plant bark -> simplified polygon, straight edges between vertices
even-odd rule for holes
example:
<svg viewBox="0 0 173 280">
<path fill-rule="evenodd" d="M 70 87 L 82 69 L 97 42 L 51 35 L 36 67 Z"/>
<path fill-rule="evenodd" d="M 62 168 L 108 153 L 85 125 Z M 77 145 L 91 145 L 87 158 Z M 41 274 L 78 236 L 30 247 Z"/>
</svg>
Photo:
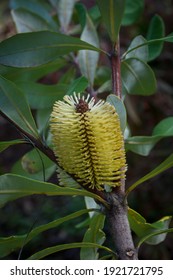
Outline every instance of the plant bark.
<svg viewBox="0 0 173 280">
<path fill-rule="evenodd" d="M 108 203 L 109 201 L 110 208 L 107 212 L 107 217 L 109 225 L 110 231 L 115 247 L 116 252 L 118 259 L 123 260 L 136 260 L 138 259 L 137 250 L 135 249 L 133 241 L 129 224 L 128 219 L 128 208 L 126 203 L 124 200 L 124 194 L 121 193 L 117 194 L 113 193 L 108 194 L 107 199 Z"/>
<path fill-rule="evenodd" d="M 124 260 L 137 260 L 138 256 L 137 251 L 134 245 L 128 219 L 128 209 L 127 202 L 125 198 L 125 180 L 121 180 L 121 185 L 119 188 L 115 188 L 112 192 L 107 194 L 107 201 L 111 208 L 107 212 L 107 217 L 109 225 L 110 231 L 115 247 L 116 252 L 119 259 Z M 119 40 L 118 40 L 109 56 L 111 64 L 112 76 L 112 92 L 121 99 L 122 97 L 121 71 L 120 48 Z"/>
</svg>

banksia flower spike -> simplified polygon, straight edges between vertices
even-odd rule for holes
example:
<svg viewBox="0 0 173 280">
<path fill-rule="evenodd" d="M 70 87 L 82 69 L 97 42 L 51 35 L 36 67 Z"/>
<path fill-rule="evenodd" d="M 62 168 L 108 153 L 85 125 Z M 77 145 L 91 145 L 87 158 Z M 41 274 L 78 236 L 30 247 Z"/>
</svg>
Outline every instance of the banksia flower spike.
<svg viewBox="0 0 173 280">
<path fill-rule="evenodd" d="M 70 173 L 80 185 L 88 189 L 90 188 L 99 190 L 104 190 L 105 186 L 114 187 L 120 186 L 121 180 L 125 178 L 126 164 L 123 137 L 121 131 L 119 118 L 113 106 L 103 100 L 96 103 L 94 98 L 86 97 L 74 94 L 73 96 L 65 96 L 63 101 L 59 101 L 55 103 L 51 117 L 50 126 L 52 135 L 53 149 L 60 167 L 58 171 L 59 173 L 60 183 L 65 185 L 66 177 Z"/>
</svg>

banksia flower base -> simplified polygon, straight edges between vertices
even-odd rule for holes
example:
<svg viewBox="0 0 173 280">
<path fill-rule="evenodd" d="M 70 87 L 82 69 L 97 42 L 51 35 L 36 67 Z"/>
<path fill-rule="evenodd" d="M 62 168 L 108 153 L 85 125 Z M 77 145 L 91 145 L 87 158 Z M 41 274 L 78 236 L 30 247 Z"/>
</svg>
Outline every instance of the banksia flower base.
<svg viewBox="0 0 173 280">
<path fill-rule="evenodd" d="M 121 182 L 125 178 L 126 164 L 124 148 L 124 141 L 121 131 L 119 118 L 113 106 L 106 102 L 102 101 L 95 103 L 95 99 L 88 96 L 86 97 L 74 94 L 73 96 L 65 96 L 63 101 L 57 101 L 54 105 L 50 123 L 53 145 L 53 149 L 56 156 L 59 167 L 58 172 L 59 174 L 60 184 L 64 185 L 71 184 L 69 180 L 69 173 L 78 183 L 78 184 L 88 189 L 90 188 L 100 190 L 120 186 Z"/>
</svg>

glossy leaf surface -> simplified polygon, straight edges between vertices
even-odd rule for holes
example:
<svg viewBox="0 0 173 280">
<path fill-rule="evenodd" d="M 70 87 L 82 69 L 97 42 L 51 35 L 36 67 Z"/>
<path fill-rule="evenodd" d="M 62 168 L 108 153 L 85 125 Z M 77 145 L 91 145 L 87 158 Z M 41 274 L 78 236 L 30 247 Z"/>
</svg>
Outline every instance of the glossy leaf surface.
<svg viewBox="0 0 173 280">
<path fill-rule="evenodd" d="M 165 28 L 164 23 L 161 17 L 157 15 L 156 15 L 151 19 L 147 35 L 147 39 L 148 41 L 161 38 L 165 36 Z M 159 42 L 155 44 L 152 44 L 148 46 L 149 50 L 149 61 L 150 61 L 158 57 L 160 54 L 162 50 L 163 46 L 163 41 Z"/>
<path fill-rule="evenodd" d="M 91 86 L 92 86 L 94 82 L 95 74 L 99 57 L 99 54 L 96 52 L 88 50 L 81 50 L 78 55 L 78 59 L 80 70 L 83 76 L 85 76 L 88 80 Z M 88 15 L 87 14 L 86 23 L 81 36 L 81 40 L 87 41 L 89 43 L 95 46 L 95 47 L 99 47 L 99 41 L 97 33 L 94 25 L 92 21 Z"/>
<path fill-rule="evenodd" d="M 136 22 L 140 17 L 143 11 L 144 7 L 144 0 L 136 0 L 130 1 L 132 0 L 126 0 L 126 3 L 125 10 L 122 22 L 123 25 L 130 25 Z"/>
<path fill-rule="evenodd" d="M 154 93 L 156 89 L 156 82 L 154 74 L 151 68 L 143 61 L 136 58 L 130 58 L 123 61 L 122 62 L 121 70 L 122 76 L 122 80 L 124 87 L 129 94 L 146 95 L 150 95 Z"/>
<path fill-rule="evenodd" d="M 102 18 L 103 21 L 106 27 L 112 42 L 114 43 L 117 41 L 120 28 L 124 12 L 126 3 L 125 2 L 127 1 L 123 0 L 97 0 L 98 7 L 99 7 Z"/>
<path fill-rule="evenodd" d="M 91 218 L 90 219 L 90 223 L 89 227 L 84 236 L 83 241 L 84 243 L 87 242 L 93 243 L 101 245 L 104 243 L 105 239 L 105 235 L 103 231 L 102 231 L 104 224 L 105 217 L 103 214 L 97 213 Z M 80 258 L 84 260 L 94 260 L 98 259 L 99 255 L 98 252 L 98 248 L 82 248 L 80 254 Z"/>
<path fill-rule="evenodd" d="M 92 50 L 97 52 L 101 51 L 99 49 L 77 38 L 72 37 L 54 32 L 46 31 L 37 32 L 18 34 L 12 37 L 7 39 L 0 43 L 0 63 L 7 66 L 20 67 L 35 67 L 47 63 L 56 59 L 60 56 L 64 55 L 77 50 L 84 49 Z"/>
<path fill-rule="evenodd" d="M 143 217 L 138 213 L 135 211 L 131 209 L 129 209 L 128 212 L 128 216 L 130 224 L 132 230 L 136 233 L 140 240 L 138 244 L 139 247 L 145 239 L 145 242 L 151 245 L 156 245 L 164 241 L 166 237 L 166 231 L 168 230 L 170 222 L 172 218 L 173 217 L 169 216 L 164 217 L 156 222 L 152 223 L 147 223 L 144 217 Z M 162 231 L 165 231 L 163 234 Z"/>
<path fill-rule="evenodd" d="M 15 84 L 8 80 L 0 76 L 0 110 L 13 122 L 24 131 L 25 131 L 33 136 L 37 138 L 39 137 L 38 134 L 35 122 L 32 115 L 28 104 L 24 94 L 23 93 L 23 92 L 18 89 Z"/>
<path fill-rule="evenodd" d="M 106 203 L 101 197 L 90 192 L 83 190 L 65 187 L 60 187 L 56 185 L 50 183 L 38 181 L 17 175 L 11 174 L 6 174 L 1 176 L 0 177 L 0 205 L 1 207 L 7 203 L 7 202 L 26 196 L 34 194 L 44 194 L 50 196 L 62 195 L 73 196 L 73 195 L 88 196 L 96 199 L 101 202 Z"/>
<path fill-rule="evenodd" d="M 137 48 L 138 46 L 147 42 L 145 38 L 143 36 L 139 35 L 140 36 L 135 37 L 132 41 L 127 51 L 127 52 L 130 51 L 127 55 L 126 54 L 126 59 L 131 58 L 139 58 L 140 60 L 147 61 L 148 59 L 148 46 L 146 45 L 142 46 L 144 47 L 138 48 Z M 133 50 L 131 51 L 129 50 Z"/>
<path fill-rule="evenodd" d="M 105 250 L 112 254 L 115 254 L 112 250 L 107 247 L 92 243 L 86 242 L 77 243 L 74 243 L 58 245 L 53 247 L 50 247 L 38 252 L 27 259 L 30 260 L 36 260 L 41 259 L 45 257 L 54 253 L 59 252 L 63 250 L 75 248 L 96 248 Z"/>
<path fill-rule="evenodd" d="M 20 144 L 21 144 L 25 143 L 25 141 L 21 139 L 22 140 L 18 139 L 17 140 L 5 141 L 0 142 L 0 152 L 4 151 L 4 150 L 13 145 Z"/>
<path fill-rule="evenodd" d="M 126 110 L 124 104 L 121 99 L 120 99 L 116 96 L 112 94 L 111 94 L 107 97 L 106 101 L 112 105 L 113 105 L 116 111 L 119 116 L 121 128 L 122 132 L 124 132 L 125 128 L 126 128 L 127 120 Z"/>
</svg>

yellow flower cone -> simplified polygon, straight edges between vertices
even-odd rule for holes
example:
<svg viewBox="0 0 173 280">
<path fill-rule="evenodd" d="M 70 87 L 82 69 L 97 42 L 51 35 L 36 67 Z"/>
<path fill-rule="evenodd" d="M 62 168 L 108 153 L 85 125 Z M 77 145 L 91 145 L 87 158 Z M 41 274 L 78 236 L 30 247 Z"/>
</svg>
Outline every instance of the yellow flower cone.
<svg viewBox="0 0 173 280">
<path fill-rule="evenodd" d="M 121 131 L 119 118 L 113 106 L 106 102 L 100 101 L 96 103 L 94 98 L 90 99 L 88 95 L 86 98 L 75 94 L 72 96 L 65 96 L 63 101 L 57 101 L 54 106 L 51 116 L 50 126 L 52 135 L 53 149 L 60 167 L 59 172 L 60 183 L 66 185 L 66 180 L 68 176 L 64 171 L 64 170 L 73 176 L 79 184 L 87 188 L 103 190 L 105 186 L 114 187 L 120 186 L 121 180 L 125 178 L 126 163 L 123 137 Z"/>
</svg>

